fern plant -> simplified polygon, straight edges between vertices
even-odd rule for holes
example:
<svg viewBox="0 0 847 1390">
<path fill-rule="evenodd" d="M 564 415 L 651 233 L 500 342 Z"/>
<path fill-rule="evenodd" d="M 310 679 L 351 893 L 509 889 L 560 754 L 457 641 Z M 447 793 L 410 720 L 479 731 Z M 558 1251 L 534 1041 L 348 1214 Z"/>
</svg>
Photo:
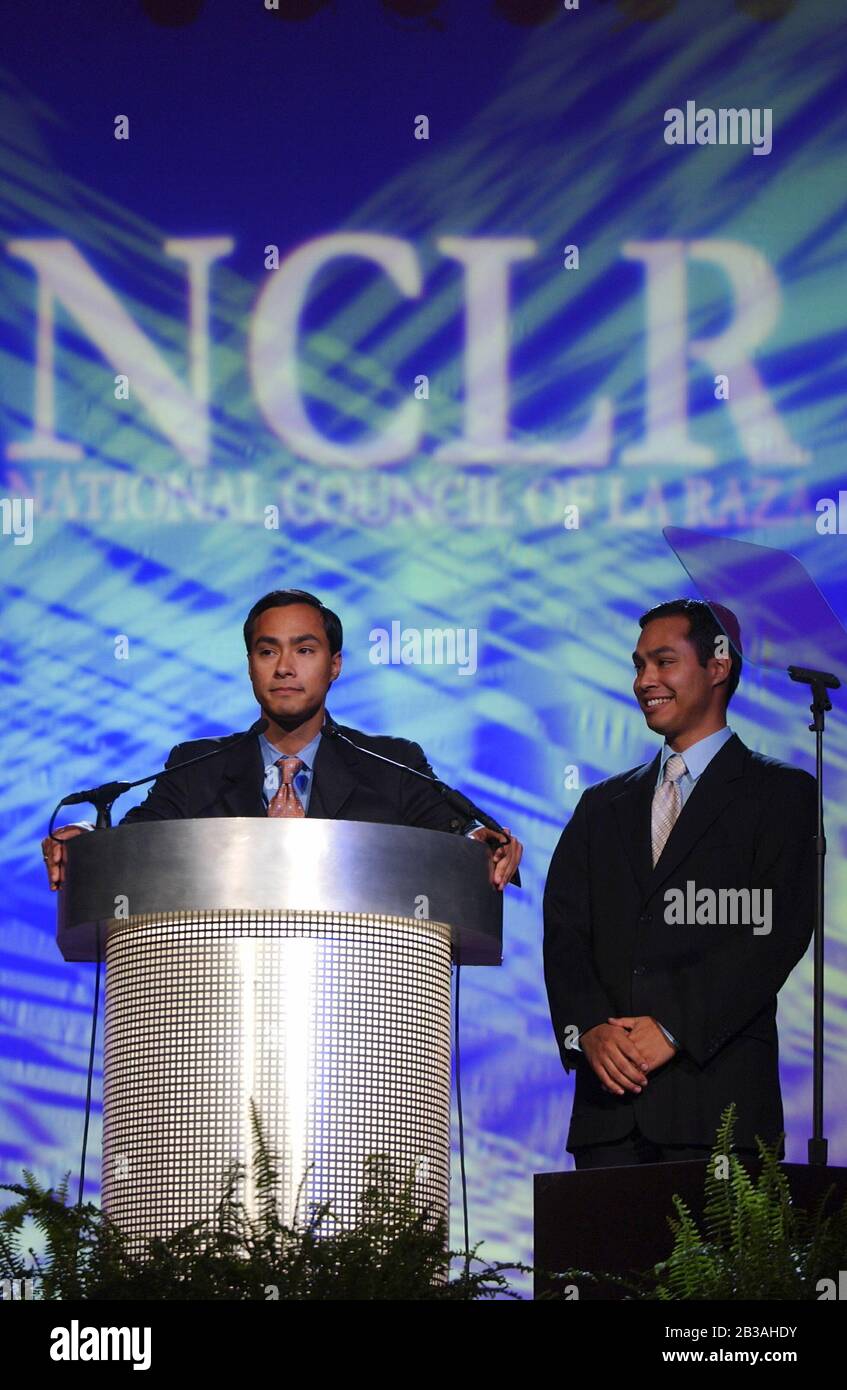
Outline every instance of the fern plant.
<svg viewBox="0 0 847 1390">
<path fill-rule="evenodd" d="M 672 1197 L 676 1215 L 667 1217 L 674 1240 L 668 1259 L 629 1279 L 605 1272 L 572 1269 L 556 1275 L 556 1281 L 617 1289 L 630 1298 L 654 1300 L 816 1300 L 821 1279 L 835 1279 L 847 1263 L 847 1198 L 837 1210 L 826 1212 L 835 1189 L 832 1184 L 807 1212 L 793 1205 L 788 1181 L 777 1156 L 779 1142 L 768 1145 L 756 1139 L 762 1165 L 758 1178 L 754 1180 L 732 1150 L 736 1107 L 730 1104 L 723 1112 L 706 1174 L 702 1231 L 687 1205 L 677 1193 Z M 565 1296 L 554 1291 L 549 1297 Z"/>
<path fill-rule="evenodd" d="M 505 1276 L 507 1269 L 526 1271 L 526 1266 L 484 1262 L 473 1248 L 459 1278 L 449 1278 L 450 1261 L 459 1255 L 448 1250 L 445 1223 L 417 1206 L 412 1175 L 398 1184 L 384 1158 L 376 1155 L 368 1161 L 357 1221 L 345 1227 L 335 1222 L 330 1202 L 319 1206 L 308 1218 L 286 1225 L 281 1216 L 278 1172 L 254 1106 L 251 1115 L 256 1214 L 251 1215 L 240 1196 L 244 1175 L 243 1165 L 232 1165 L 211 1218 L 185 1226 L 167 1238 L 151 1240 L 139 1251 L 95 1204 L 68 1206 L 68 1177 L 54 1190 L 43 1188 L 28 1169 L 23 1184 L 3 1185 L 18 1198 L 0 1213 L 0 1278 L 15 1281 L 32 1280 L 36 1298 L 52 1300 L 210 1300 L 481 1299 L 516 1297 Z M 33 1222 L 43 1234 L 46 1249 L 42 1256 L 25 1247 L 24 1229 Z"/>
</svg>

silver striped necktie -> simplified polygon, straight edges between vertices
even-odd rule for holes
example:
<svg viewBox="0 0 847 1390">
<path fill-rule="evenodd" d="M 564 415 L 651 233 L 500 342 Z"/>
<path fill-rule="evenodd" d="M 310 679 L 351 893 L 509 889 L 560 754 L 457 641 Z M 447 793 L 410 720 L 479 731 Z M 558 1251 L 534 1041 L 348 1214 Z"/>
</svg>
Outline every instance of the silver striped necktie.
<svg viewBox="0 0 847 1390">
<path fill-rule="evenodd" d="M 687 770 L 682 756 L 674 753 L 667 760 L 664 766 L 663 781 L 655 791 L 652 804 L 652 818 L 651 823 L 653 866 L 655 866 L 663 850 L 682 808 L 682 798 L 679 780 Z"/>
</svg>

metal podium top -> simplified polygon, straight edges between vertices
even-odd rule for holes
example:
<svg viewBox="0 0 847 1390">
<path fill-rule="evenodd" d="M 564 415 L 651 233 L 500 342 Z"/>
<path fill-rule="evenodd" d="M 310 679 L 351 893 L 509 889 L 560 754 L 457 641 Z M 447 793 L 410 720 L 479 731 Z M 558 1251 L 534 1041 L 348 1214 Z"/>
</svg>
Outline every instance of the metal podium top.
<svg viewBox="0 0 847 1390">
<path fill-rule="evenodd" d="M 361 913 L 414 919 L 424 916 L 451 926 L 454 953 L 462 964 L 500 964 L 502 957 L 502 894 L 490 884 L 487 846 L 469 838 L 440 831 L 364 822 L 310 818 L 213 817 L 136 823 L 79 835 L 66 842 L 65 884 L 58 894 L 58 945 L 66 961 L 96 960 L 96 929 L 99 922 L 102 943 L 117 920 L 182 911 L 289 911 Z"/>
</svg>

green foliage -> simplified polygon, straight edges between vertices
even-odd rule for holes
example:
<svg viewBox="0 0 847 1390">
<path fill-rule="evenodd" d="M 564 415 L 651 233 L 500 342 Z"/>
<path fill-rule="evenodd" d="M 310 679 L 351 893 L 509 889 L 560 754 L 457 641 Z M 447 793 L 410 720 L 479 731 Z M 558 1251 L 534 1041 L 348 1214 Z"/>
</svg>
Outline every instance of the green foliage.
<svg viewBox="0 0 847 1390">
<path fill-rule="evenodd" d="M 459 1278 L 449 1279 L 450 1259 L 444 1221 L 435 1221 L 414 1201 L 412 1176 L 397 1186 L 384 1158 L 370 1158 L 356 1222 L 344 1228 L 335 1222 L 329 1202 L 306 1219 L 287 1226 L 280 1217 L 277 1171 L 254 1108 L 252 1116 L 256 1217 L 251 1216 L 238 1194 L 244 1175 L 243 1165 L 233 1165 L 212 1219 L 195 1223 L 164 1239 L 152 1240 L 142 1249 L 133 1248 L 113 1222 L 95 1204 L 67 1205 L 68 1177 L 55 1190 L 42 1188 L 27 1169 L 24 1184 L 3 1185 L 19 1198 L 0 1214 L 0 1278 L 15 1280 L 33 1279 L 36 1298 L 52 1300 L 419 1300 L 514 1298 L 503 1271 L 525 1267 L 485 1263 L 473 1251 Z M 34 1223 L 44 1236 L 46 1249 L 42 1257 L 23 1247 L 26 1224 Z"/>
<path fill-rule="evenodd" d="M 621 1290 L 631 1298 L 665 1301 L 680 1300 L 817 1300 L 820 1279 L 837 1279 L 839 1270 L 847 1267 L 847 1199 L 837 1211 L 825 1213 L 835 1188 L 831 1185 L 808 1212 L 793 1206 L 787 1178 L 777 1158 L 778 1143 L 767 1145 L 756 1139 L 763 1166 L 757 1179 L 752 1179 L 732 1149 L 736 1107 L 729 1105 L 723 1113 L 706 1176 L 702 1232 L 684 1201 L 675 1193 L 673 1200 L 676 1216 L 667 1217 L 675 1241 L 669 1257 L 648 1271 L 628 1280 L 608 1273 L 569 1270 L 556 1277 L 563 1282 Z"/>
</svg>

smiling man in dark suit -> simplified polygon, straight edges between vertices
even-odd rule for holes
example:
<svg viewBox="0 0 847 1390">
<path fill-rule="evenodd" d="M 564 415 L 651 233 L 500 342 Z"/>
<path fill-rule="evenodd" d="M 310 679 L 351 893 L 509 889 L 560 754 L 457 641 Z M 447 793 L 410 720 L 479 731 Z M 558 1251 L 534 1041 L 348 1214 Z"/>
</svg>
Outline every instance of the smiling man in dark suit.
<svg viewBox="0 0 847 1390">
<path fill-rule="evenodd" d="M 243 627 L 249 675 L 255 696 L 269 725 L 262 734 L 246 739 L 239 734 L 178 744 L 170 753 L 165 767 L 174 767 L 219 747 L 220 755 L 155 781 L 145 801 L 125 814 L 120 824 L 163 819 L 251 816 L 331 818 L 405 825 L 471 835 L 492 844 L 492 881 L 501 890 L 514 874 L 523 852 L 519 842 L 459 817 L 435 787 L 369 755 L 367 749 L 432 776 L 432 771 L 420 746 L 410 740 L 371 735 L 335 723 L 325 706 L 328 690 L 341 672 L 342 625 L 337 615 L 306 591 L 292 589 L 269 592 L 252 607 Z M 61 885 L 65 853 L 61 844 L 45 838 L 42 847 L 52 888 Z M 56 833 L 65 838 L 84 829 L 79 824 Z"/>
<path fill-rule="evenodd" d="M 562 1063 L 577 1073 L 568 1144 L 578 1168 L 709 1157 L 722 1110 L 732 1101 L 737 1106 L 736 1149 L 756 1154 L 755 1137 L 774 1142 L 783 1130 L 775 996 L 806 949 L 813 929 L 816 784 L 809 774 L 751 751 L 726 725 L 726 709 L 741 673 L 740 642 L 733 614 L 719 609 L 723 629 L 704 602 L 677 599 L 641 615 L 633 689 L 649 729 L 663 737 L 663 748 L 652 761 L 590 788 L 582 796 L 552 858 L 544 896 L 544 968 L 551 1014 Z"/>
</svg>

